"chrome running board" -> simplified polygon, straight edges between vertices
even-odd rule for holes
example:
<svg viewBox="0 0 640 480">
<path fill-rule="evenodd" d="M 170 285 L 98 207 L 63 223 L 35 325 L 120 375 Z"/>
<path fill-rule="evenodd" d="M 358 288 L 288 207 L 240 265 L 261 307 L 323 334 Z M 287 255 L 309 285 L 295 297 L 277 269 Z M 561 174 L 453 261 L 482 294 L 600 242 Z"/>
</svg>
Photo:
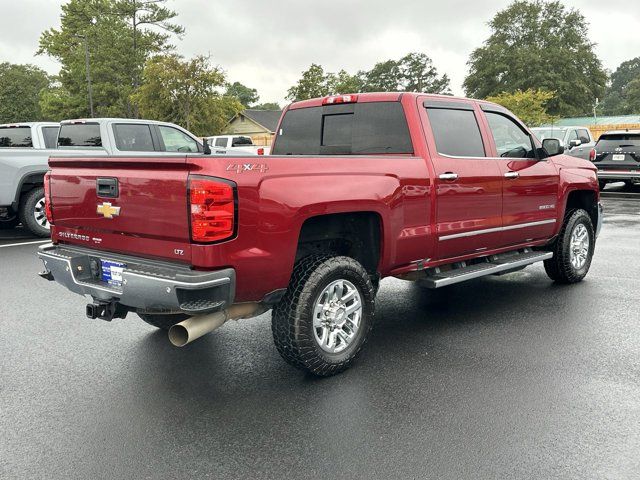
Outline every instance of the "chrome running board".
<svg viewBox="0 0 640 480">
<path fill-rule="evenodd" d="M 450 285 L 485 276 L 503 273 L 518 270 L 534 263 L 546 260 L 553 257 L 553 252 L 533 251 L 529 249 L 486 257 L 484 262 L 468 265 L 464 262 L 460 262 L 452 265 L 450 269 L 444 270 L 444 267 L 436 267 L 425 272 L 425 276 L 419 279 L 420 284 L 428 288 L 439 288 Z"/>
</svg>

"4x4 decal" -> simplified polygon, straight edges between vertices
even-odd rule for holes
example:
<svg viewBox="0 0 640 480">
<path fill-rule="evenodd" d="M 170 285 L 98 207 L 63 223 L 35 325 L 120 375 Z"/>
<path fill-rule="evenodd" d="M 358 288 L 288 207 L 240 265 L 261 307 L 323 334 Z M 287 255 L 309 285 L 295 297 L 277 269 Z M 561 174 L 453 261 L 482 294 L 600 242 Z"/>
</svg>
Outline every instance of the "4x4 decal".
<svg viewBox="0 0 640 480">
<path fill-rule="evenodd" d="M 246 163 L 244 164 L 229 164 L 226 169 L 226 171 L 231 171 L 235 172 L 239 174 L 245 172 L 253 172 L 258 171 L 261 173 L 266 173 L 268 170 L 268 164 L 260 164 Z"/>
</svg>

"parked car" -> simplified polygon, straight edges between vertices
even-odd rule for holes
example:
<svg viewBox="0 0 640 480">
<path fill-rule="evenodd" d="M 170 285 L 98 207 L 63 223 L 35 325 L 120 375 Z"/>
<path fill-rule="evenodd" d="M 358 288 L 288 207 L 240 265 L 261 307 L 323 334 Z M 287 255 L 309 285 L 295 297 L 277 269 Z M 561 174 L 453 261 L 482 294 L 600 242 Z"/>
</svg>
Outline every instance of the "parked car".
<svg viewBox="0 0 640 480">
<path fill-rule="evenodd" d="M 595 141 L 588 127 L 574 126 L 569 127 L 536 127 L 531 129 L 537 137 L 541 140 L 548 138 L 556 138 L 560 140 L 561 144 L 564 148 L 566 154 L 588 160 L 591 149 L 595 146 Z"/>
<path fill-rule="evenodd" d="M 46 123 L 7 125 L 0 126 L 0 214 L 4 219 L 1 224 L 6 227 L 14 227 L 19 221 L 36 236 L 49 237 L 50 228 L 44 212 L 44 200 L 43 177 L 48 168 L 48 158 L 55 155 L 92 156 L 96 157 L 118 155 L 136 156 L 147 155 L 151 152 L 158 156 L 179 154 L 200 155 L 205 151 L 202 141 L 186 130 L 171 123 L 143 120 L 102 118 L 70 120 L 55 124 Z M 212 153 L 220 155 L 240 155 L 217 147 Z"/>
<path fill-rule="evenodd" d="M 251 137 L 239 135 L 220 135 L 218 136 L 214 136 L 206 137 L 212 148 L 221 148 L 232 149 L 244 152 L 260 155 L 268 155 L 271 147 L 265 146 L 260 146 L 254 145 Z"/>
<path fill-rule="evenodd" d="M 88 317 L 110 320 L 135 312 L 150 325 L 168 330 L 172 344 L 182 346 L 222 325 L 226 320 L 251 317 L 272 308 L 272 331 L 277 349 L 288 363 L 317 375 L 332 375 L 349 367 L 364 345 L 373 326 L 376 291 L 381 278 L 392 276 L 437 288 L 488 275 L 509 273 L 541 261 L 552 281 L 569 284 L 581 281 L 589 270 L 602 217 L 595 166 L 591 162 L 563 154 L 558 139 L 545 139 L 542 143 L 507 109 L 485 101 L 412 93 L 374 93 L 325 97 L 291 104 L 283 113 L 271 155 L 256 162 L 256 156 L 176 159 L 150 155 L 124 161 L 118 158 L 51 158 L 45 181 L 48 217 L 52 225 L 52 242 L 38 250 L 45 267 L 41 276 L 94 299 L 86 308 Z"/>
<path fill-rule="evenodd" d="M 30 181 L 30 176 L 32 172 L 31 158 L 41 156 L 40 150 L 55 149 L 59 127 L 59 123 L 45 122 L 31 122 L 29 123 L 6 124 L 0 125 L 0 229 L 13 228 L 20 222 L 18 208 L 12 208 L 11 204 L 16 200 L 16 191 L 19 197 L 26 194 L 35 187 Z M 18 170 L 18 176 L 23 180 L 16 185 L 10 172 L 10 167 L 5 166 L 5 159 L 11 156 Z M 38 216 L 44 218 L 44 200 L 38 206 Z M 46 169 L 46 158 L 45 157 L 44 169 Z"/>
<path fill-rule="evenodd" d="M 629 186 L 640 183 L 640 130 L 622 130 L 607 132 L 601 135 L 590 155 L 591 159 L 598 169 L 599 188 L 603 189 L 607 183 L 623 181 Z"/>
</svg>

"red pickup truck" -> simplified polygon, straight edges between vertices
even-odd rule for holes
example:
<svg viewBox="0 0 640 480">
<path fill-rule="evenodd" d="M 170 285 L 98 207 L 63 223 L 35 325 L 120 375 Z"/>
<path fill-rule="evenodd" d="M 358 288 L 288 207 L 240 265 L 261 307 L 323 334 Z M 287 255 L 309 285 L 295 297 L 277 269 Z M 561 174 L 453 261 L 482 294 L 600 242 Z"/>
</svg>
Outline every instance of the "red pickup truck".
<svg viewBox="0 0 640 480">
<path fill-rule="evenodd" d="M 184 345 L 231 319 L 252 317 L 272 308 L 272 330 L 277 349 L 288 363 L 324 377 L 347 369 L 362 348 L 373 326 L 375 297 L 380 278 L 390 276 L 415 281 L 429 288 L 438 288 L 487 275 L 509 273 L 543 260 L 547 275 L 556 282 L 573 283 L 583 279 L 589 269 L 602 217 L 596 168 L 591 162 L 566 155 L 555 138 L 540 143 L 524 124 L 503 107 L 483 101 L 413 93 L 374 93 L 325 97 L 291 104 L 282 115 L 270 156 L 262 157 L 141 157 L 51 158 L 46 181 L 46 211 L 52 226 L 52 243 L 42 246 L 38 253 L 46 268 L 40 275 L 94 300 L 86 309 L 88 317 L 109 320 L 134 312 L 151 325 L 168 330 L 173 344 Z"/>
</svg>

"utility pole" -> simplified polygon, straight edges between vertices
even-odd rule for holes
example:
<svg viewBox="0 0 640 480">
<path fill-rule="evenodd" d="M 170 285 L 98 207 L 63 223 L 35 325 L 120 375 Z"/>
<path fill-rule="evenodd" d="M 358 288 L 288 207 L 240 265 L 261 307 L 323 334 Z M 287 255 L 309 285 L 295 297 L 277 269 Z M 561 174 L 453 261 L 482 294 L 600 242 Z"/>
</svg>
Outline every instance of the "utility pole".
<svg viewBox="0 0 640 480">
<path fill-rule="evenodd" d="M 92 89 L 90 69 L 90 61 L 88 43 L 88 38 L 86 34 L 82 36 L 84 40 L 85 58 L 85 62 L 86 76 L 88 87 L 88 92 L 90 112 L 90 117 L 94 119 L 94 110 Z"/>
</svg>

